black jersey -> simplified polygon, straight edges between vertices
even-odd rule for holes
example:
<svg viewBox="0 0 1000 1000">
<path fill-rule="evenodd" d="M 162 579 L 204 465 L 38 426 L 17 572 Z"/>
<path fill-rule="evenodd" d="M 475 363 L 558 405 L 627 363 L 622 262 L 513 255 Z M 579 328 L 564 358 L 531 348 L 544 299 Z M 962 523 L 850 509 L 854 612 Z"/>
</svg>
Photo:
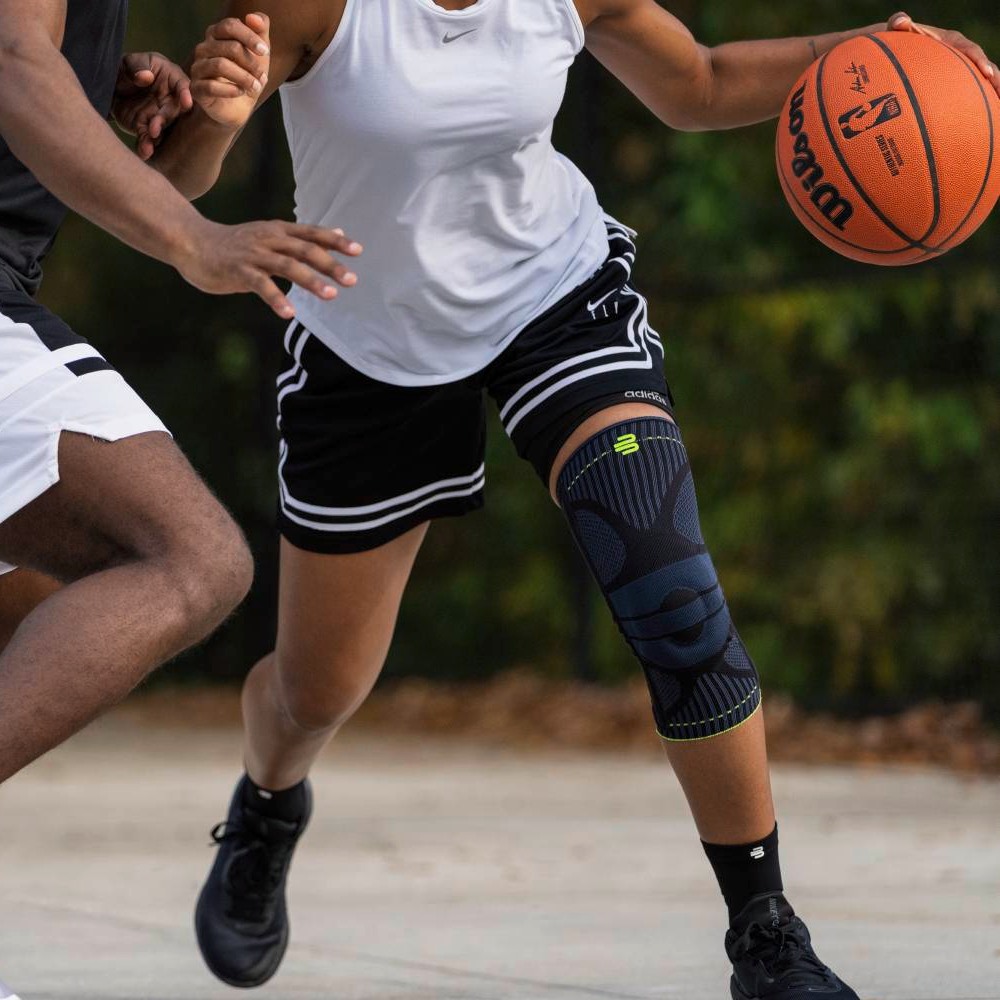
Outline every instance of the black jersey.
<svg viewBox="0 0 1000 1000">
<path fill-rule="evenodd" d="M 11 152 L 0 135 L 0 287 L 19 289 L 34 295 L 41 283 L 41 263 L 50 249 L 67 211 L 66 207 L 42 186 L 34 176 Z M 67 16 L 62 52 L 74 70 L 89 100 L 104 118 L 110 113 L 122 50 L 127 14 L 127 0 L 67 0 Z"/>
</svg>

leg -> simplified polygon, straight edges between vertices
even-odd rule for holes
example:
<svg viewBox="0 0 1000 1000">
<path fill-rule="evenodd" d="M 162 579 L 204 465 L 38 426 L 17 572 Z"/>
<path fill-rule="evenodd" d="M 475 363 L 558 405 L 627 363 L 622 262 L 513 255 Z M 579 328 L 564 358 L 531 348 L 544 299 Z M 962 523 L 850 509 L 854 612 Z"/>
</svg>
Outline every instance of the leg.
<svg viewBox="0 0 1000 1000">
<path fill-rule="evenodd" d="M 0 557 L 8 562 L 35 569 L 67 584 L 41 602 L 21 623 L 0 658 L 0 783 L 73 734 L 106 708 L 122 699 L 154 668 L 206 636 L 234 609 L 249 588 L 253 564 L 239 531 L 166 434 L 150 433 L 112 443 L 64 432 L 58 444 L 60 482 L 0 526 Z"/>
<path fill-rule="evenodd" d="M 364 702 L 379 676 L 391 643 L 402 595 L 427 528 L 426 523 L 376 550 L 356 554 L 324 555 L 304 551 L 282 540 L 278 638 L 275 651 L 255 665 L 244 686 L 245 757 L 248 773 L 255 783 L 269 790 L 283 790 L 302 782 L 323 747 Z"/>
<path fill-rule="evenodd" d="M 483 393 L 470 382 L 428 387 L 403 387 L 380 383 L 354 370 L 300 325 L 294 325 L 285 339 L 288 367 L 278 380 L 279 425 L 282 436 L 278 469 L 282 546 L 278 636 L 275 651 L 254 667 L 243 690 L 246 775 L 238 782 L 226 823 L 216 831 L 220 847 L 196 908 L 197 939 L 206 965 L 222 981 L 241 988 L 264 985 L 280 967 L 289 939 L 285 885 L 295 848 L 310 818 L 311 792 L 306 777 L 317 755 L 366 698 L 381 671 L 393 634 L 402 595 L 430 520 L 475 510 L 482 505 L 485 437 Z"/>
<path fill-rule="evenodd" d="M 558 459 L 550 482 L 621 629 L 641 663 L 649 685 L 657 726 L 686 793 L 729 910 L 730 926 L 725 945 L 733 968 L 730 993 L 735 1000 L 802 1000 L 807 992 L 844 1000 L 859 999 L 814 953 L 808 930 L 783 895 L 756 672 L 733 624 L 702 536 L 690 466 L 677 426 L 652 408 L 616 406 L 591 417 L 571 437 Z"/>
<path fill-rule="evenodd" d="M 775 818 L 770 783 L 762 714 L 757 712 L 741 725 L 709 739 L 690 742 L 665 741 L 666 752 L 688 800 L 701 837 L 706 842 L 724 845 L 740 845 L 765 838 L 775 827 Z M 609 408 L 588 419 L 574 432 L 560 451 L 552 470 L 549 486 L 554 499 L 558 502 L 559 480 L 566 463 L 579 448 L 606 429 L 633 419 L 647 417 L 666 420 L 663 410 L 640 404 L 625 404 Z"/>
<path fill-rule="evenodd" d="M 319 554 L 299 549 L 283 538 L 277 649 L 253 668 L 243 691 L 247 775 L 236 788 L 216 859 L 195 911 L 199 946 L 208 967 L 220 980 L 237 987 L 261 986 L 275 974 L 287 949 L 289 931 L 284 890 L 293 852 L 311 816 L 311 792 L 306 776 L 319 753 L 368 696 L 381 670 L 390 644 L 404 588 L 428 526 L 424 523 L 371 551 L 349 554 Z"/>
<path fill-rule="evenodd" d="M 49 577 L 31 570 L 18 569 L 0 576 L 0 653 L 5 648 L 24 619 L 47 598 L 56 592 L 61 586 L 58 582 Z"/>
</svg>

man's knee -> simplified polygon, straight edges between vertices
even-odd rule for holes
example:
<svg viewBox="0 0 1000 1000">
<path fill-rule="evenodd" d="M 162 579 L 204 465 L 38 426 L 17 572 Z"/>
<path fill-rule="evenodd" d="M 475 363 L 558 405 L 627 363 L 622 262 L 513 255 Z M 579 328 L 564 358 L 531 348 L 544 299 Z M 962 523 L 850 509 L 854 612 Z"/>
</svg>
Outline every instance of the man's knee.
<svg viewBox="0 0 1000 1000">
<path fill-rule="evenodd" d="M 603 591 L 619 627 L 646 672 L 659 734 L 670 740 L 702 739 L 734 729 L 752 715 L 761 703 L 758 675 L 734 626 L 702 534 L 690 464 L 677 426 L 662 418 L 642 418 L 617 424 L 592 437 L 567 461 L 558 478 L 559 499 L 573 531 Z"/>
<path fill-rule="evenodd" d="M 253 582 L 254 568 L 252 555 L 240 529 L 220 508 L 197 532 L 196 537 L 179 538 L 165 551 L 154 557 L 153 561 L 160 563 L 174 597 L 180 616 L 192 631 L 204 635 L 218 627 L 244 600 Z"/>
</svg>

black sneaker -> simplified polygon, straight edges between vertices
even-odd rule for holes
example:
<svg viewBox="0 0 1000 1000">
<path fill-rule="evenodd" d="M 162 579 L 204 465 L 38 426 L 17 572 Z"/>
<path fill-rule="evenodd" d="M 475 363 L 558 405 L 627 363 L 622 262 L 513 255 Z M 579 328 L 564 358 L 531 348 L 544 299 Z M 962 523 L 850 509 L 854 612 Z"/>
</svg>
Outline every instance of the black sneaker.
<svg viewBox="0 0 1000 1000">
<path fill-rule="evenodd" d="M 726 951 L 733 964 L 731 990 L 732 1000 L 860 1000 L 855 991 L 841 981 L 818 957 L 813 949 L 808 929 L 781 894 L 767 894 L 754 898 L 736 918 L 726 937 Z"/>
<path fill-rule="evenodd" d="M 195 918 L 196 933 L 203 958 L 214 975 L 230 986 L 248 988 L 263 985 L 275 975 L 287 949 L 289 933 L 285 888 L 294 849 L 308 822 L 312 807 L 311 789 L 306 784 L 306 811 L 298 822 L 286 822 L 262 815 L 244 803 L 245 776 L 237 786 L 227 820 L 212 831 L 212 838 L 220 848 L 198 901 Z"/>
</svg>

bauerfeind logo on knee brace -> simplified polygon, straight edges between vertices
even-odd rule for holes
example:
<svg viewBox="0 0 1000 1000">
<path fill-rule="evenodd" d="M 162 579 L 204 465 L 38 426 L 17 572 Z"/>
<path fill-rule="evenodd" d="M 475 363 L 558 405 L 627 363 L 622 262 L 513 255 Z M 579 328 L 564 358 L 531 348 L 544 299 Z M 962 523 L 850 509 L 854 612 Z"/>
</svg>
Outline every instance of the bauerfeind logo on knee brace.
<svg viewBox="0 0 1000 1000">
<path fill-rule="evenodd" d="M 622 456 L 634 454 L 640 450 L 640 446 L 636 434 L 630 433 L 620 436 L 617 440 L 615 446 L 615 451 Z"/>
</svg>

